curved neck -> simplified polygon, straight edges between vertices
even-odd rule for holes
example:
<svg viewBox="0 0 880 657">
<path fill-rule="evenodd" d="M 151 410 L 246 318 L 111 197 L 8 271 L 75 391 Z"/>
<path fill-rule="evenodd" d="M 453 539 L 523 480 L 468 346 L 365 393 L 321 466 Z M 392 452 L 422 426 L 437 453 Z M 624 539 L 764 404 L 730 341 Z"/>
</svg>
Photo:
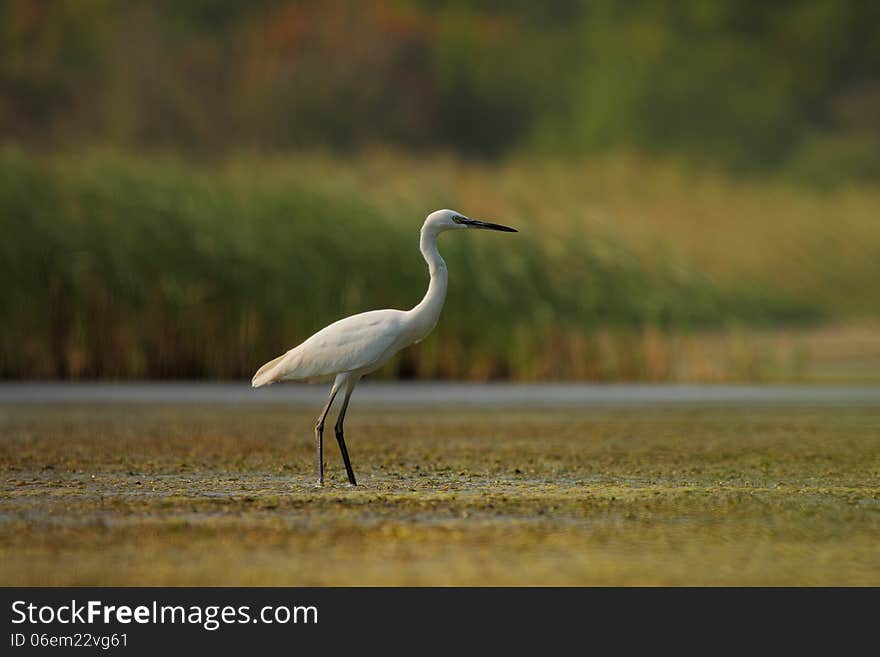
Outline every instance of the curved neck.
<svg viewBox="0 0 880 657">
<path fill-rule="evenodd" d="M 422 339 L 433 329 L 437 322 L 445 300 L 448 282 L 448 277 L 446 265 L 439 253 L 437 246 L 437 239 L 438 233 L 423 227 L 420 237 L 420 250 L 428 266 L 430 278 L 428 290 L 419 304 L 408 312 L 417 329 L 418 339 Z"/>
</svg>

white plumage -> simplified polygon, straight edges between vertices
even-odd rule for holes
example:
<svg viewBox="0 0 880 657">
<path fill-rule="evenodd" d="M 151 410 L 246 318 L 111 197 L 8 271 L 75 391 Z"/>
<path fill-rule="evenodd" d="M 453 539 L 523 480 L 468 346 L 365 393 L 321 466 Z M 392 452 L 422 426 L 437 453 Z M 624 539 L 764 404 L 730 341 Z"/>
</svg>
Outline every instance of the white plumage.
<svg viewBox="0 0 880 657">
<path fill-rule="evenodd" d="M 339 389 L 344 389 L 344 400 L 336 426 L 336 432 L 350 484 L 356 484 L 343 436 L 343 423 L 351 393 L 361 377 L 381 367 L 400 350 L 425 338 L 435 326 L 445 299 L 448 280 L 446 266 L 437 248 L 436 239 L 443 231 L 473 228 L 517 232 L 511 228 L 471 219 L 451 210 L 439 210 L 428 215 L 421 229 L 420 249 L 428 265 L 430 277 L 429 288 L 421 302 L 409 311 L 388 309 L 371 311 L 344 318 L 322 329 L 297 346 L 262 366 L 253 377 L 252 386 L 259 387 L 281 381 L 334 382 L 328 399 L 315 427 L 318 450 L 318 481 L 323 484 L 322 436 L 325 418 Z"/>
<path fill-rule="evenodd" d="M 314 383 L 333 380 L 342 371 L 364 374 L 379 368 L 406 344 L 397 345 L 398 338 L 405 332 L 401 330 L 406 318 L 406 312 L 388 309 L 366 312 L 339 320 L 321 330 L 296 347 L 260 368 L 252 380 L 254 388 L 280 381 L 290 380 Z"/>
</svg>

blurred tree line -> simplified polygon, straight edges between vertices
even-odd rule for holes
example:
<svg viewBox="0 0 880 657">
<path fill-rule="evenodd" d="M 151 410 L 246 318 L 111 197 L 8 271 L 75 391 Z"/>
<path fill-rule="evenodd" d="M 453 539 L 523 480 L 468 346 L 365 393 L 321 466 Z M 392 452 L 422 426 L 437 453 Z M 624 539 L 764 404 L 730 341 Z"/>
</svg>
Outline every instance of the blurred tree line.
<svg viewBox="0 0 880 657">
<path fill-rule="evenodd" d="M 297 0 L 0 0 L 0 139 L 32 149 L 65 149 L 93 143 L 126 149 L 180 150 L 205 156 L 245 150 L 280 152 L 304 148 L 326 148 L 342 152 L 382 145 L 413 151 L 444 149 L 468 156 L 497 157 L 515 153 L 580 155 L 621 148 L 714 161 L 742 171 L 785 167 L 812 177 L 880 178 L 880 3 L 857 0 L 778 0 L 769 4 L 744 0 L 557 0 L 547 3 L 524 0 L 374 0 L 361 2 Z"/>
</svg>

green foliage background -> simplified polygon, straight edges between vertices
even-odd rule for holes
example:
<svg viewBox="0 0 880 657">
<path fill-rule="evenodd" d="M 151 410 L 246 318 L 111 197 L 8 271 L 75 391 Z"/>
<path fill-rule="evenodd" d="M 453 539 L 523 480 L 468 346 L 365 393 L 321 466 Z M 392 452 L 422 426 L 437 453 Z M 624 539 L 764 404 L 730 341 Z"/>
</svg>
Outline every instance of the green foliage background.
<svg viewBox="0 0 880 657">
<path fill-rule="evenodd" d="M 420 218 L 378 209 L 351 195 L 308 190 L 294 171 L 264 179 L 256 172 L 211 170 L 169 162 L 135 162 L 127 158 L 100 156 L 41 163 L 9 151 L 0 161 L 0 229 L 7 237 L 0 247 L 0 307 L 7 309 L 0 347 L 0 375 L 59 376 L 239 377 L 334 318 L 376 307 L 412 307 L 425 292 L 427 273 L 416 246 Z M 553 350 L 573 336 L 588 336 L 602 326 L 631 332 L 649 326 L 668 331 L 737 323 L 758 324 L 812 320 L 824 315 L 823 307 L 782 293 L 718 284 L 678 259 L 658 257 L 644 262 L 608 237 L 568 232 L 563 243 L 544 241 L 536 225 L 523 224 L 525 238 L 500 240 L 492 234 L 444 236 L 442 248 L 452 273 L 450 297 L 436 340 L 429 341 L 385 373 L 406 376 L 533 378 L 540 362 L 556 361 L 557 375 L 566 376 L 565 364 Z"/>
<path fill-rule="evenodd" d="M 436 337 L 407 352 L 380 376 L 495 378 L 675 378 L 676 336 L 699 331 L 733 331 L 880 315 L 874 284 L 880 274 L 880 202 L 880 3 L 852 1 L 791 0 L 769 3 L 728 0 L 635 1 L 317 0 L 55 0 L 0 0 L 0 314 L 0 377 L 242 377 L 332 319 L 376 307 L 411 307 L 425 291 L 425 267 L 415 247 L 418 224 L 428 211 L 444 206 L 523 228 L 517 239 L 444 239 L 443 250 L 452 270 L 450 300 Z"/>
<path fill-rule="evenodd" d="M 786 168 L 811 182 L 857 177 L 877 180 L 880 166 L 880 4 L 855 0 L 786 0 L 767 4 L 737 0 L 559 0 L 552 2 L 451 0 L 291 1 L 283 0 L 221 1 L 6 0 L 0 6 L 0 134 L 8 140 L 45 148 L 96 142 L 137 149 L 182 149 L 206 154 L 243 149 L 274 151 L 320 146 L 343 152 L 381 144 L 404 149 L 445 149 L 469 156 L 496 157 L 514 152 L 588 154 L 624 147 L 652 153 L 677 153 L 744 171 Z"/>
</svg>

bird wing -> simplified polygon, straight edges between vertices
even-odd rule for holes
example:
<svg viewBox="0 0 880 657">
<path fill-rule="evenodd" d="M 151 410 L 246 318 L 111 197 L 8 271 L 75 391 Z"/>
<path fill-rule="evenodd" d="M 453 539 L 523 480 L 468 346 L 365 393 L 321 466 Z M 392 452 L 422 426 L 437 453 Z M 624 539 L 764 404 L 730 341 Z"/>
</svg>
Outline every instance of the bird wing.
<svg viewBox="0 0 880 657">
<path fill-rule="evenodd" d="M 283 380 L 320 381 L 329 379 L 341 372 L 358 371 L 368 371 L 373 367 L 381 366 L 393 353 L 392 349 L 400 333 L 400 311 L 388 310 L 367 312 L 342 319 L 324 328 L 293 349 L 263 366 L 254 376 L 252 384 L 256 387 Z"/>
</svg>

